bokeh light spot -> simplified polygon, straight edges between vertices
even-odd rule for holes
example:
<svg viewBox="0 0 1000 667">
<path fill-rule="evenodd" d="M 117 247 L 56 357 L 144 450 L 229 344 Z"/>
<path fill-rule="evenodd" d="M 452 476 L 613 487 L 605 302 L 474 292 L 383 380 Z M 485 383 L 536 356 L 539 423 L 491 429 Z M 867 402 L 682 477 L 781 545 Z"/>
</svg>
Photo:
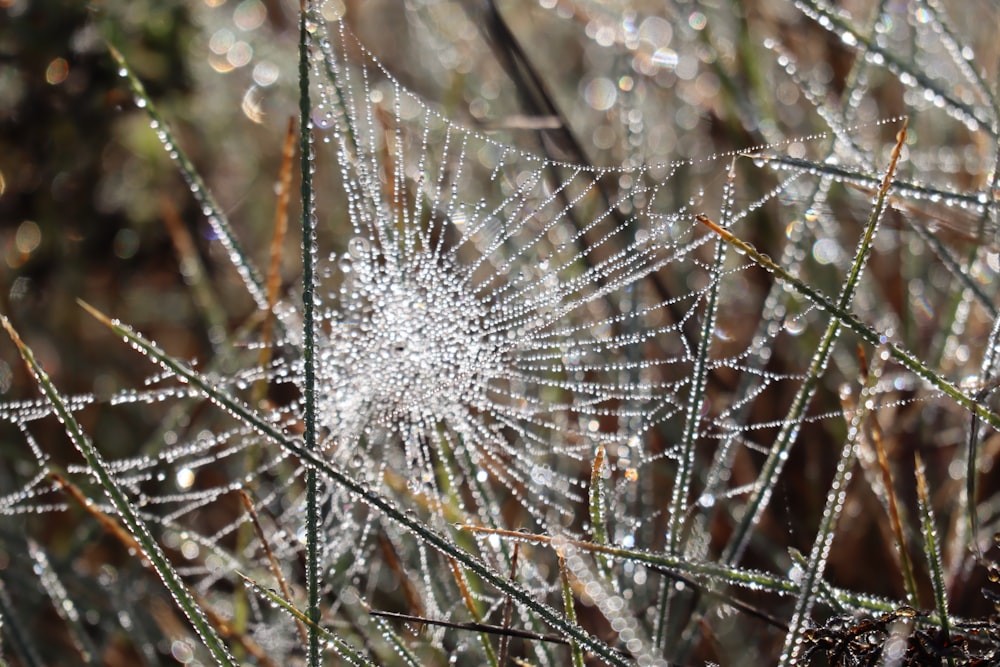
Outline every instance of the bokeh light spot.
<svg viewBox="0 0 1000 667">
<path fill-rule="evenodd" d="M 69 74 L 69 66 L 66 60 L 60 57 L 51 61 L 47 67 L 45 77 L 48 84 L 55 85 L 59 85 L 65 81 Z"/>
<path fill-rule="evenodd" d="M 236 26 L 241 30 L 248 32 L 255 30 L 263 24 L 267 16 L 267 11 L 261 0 L 244 0 L 235 8 L 233 16 L 233 20 Z"/>
<path fill-rule="evenodd" d="M 116 233 L 113 243 L 113 249 L 116 256 L 122 259 L 127 259 L 133 257 L 137 253 L 139 246 L 139 237 L 137 233 L 130 229 L 121 229 Z"/>
<path fill-rule="evenodd" d="M 224 28 L 216 31 L 209 40 L 209 49 L 214 53 L 218 55 L 225 55 L 235 43 L 235 35 L 229 30 Z"/>
<path fill-rule="evenodd" d="M 15 236 L 15 244 L 19 252 L 27 255 L 37 249 L 41 242 L 42 236 L 40 228 L 36 222 L 29 220 L 24 220 L 19 227 Z"/>
<path fill-rule="evenodd" d="M 610 80 L 604 77 L 600 77 L 591 80 L 586 86 L 584 92 L 584 98 L 588 105 L 599 111 L 605 111 L 611 108 L 615 103 L 617 99 L 617 86 Z"/>
<path fill-rule="evenodd" d="M 707 24 L 707 17 L 704 13 L 696 11 L 691 13 L 688 20 L 689 26 L 695 30 L 700 31 L 704 29 Z"/>
<path fill-rule="evenodd" d="M 280 75 L 280 70 L 277 65 L 269 61 L 261 61 L 254 66 L 253 73 L 253 78 L 255 83 L 260 86 L 265 87 L 272 85 L 277 81 Z"/>
<path fill-rule="evenodd" d="M 235 68 L 242 67 L 249 63 L 253 55 L 253 49 L 249 44 L 243 41 L 239 41 L 230 49 L 226 57 L 227 61 Z"/>
</svg>

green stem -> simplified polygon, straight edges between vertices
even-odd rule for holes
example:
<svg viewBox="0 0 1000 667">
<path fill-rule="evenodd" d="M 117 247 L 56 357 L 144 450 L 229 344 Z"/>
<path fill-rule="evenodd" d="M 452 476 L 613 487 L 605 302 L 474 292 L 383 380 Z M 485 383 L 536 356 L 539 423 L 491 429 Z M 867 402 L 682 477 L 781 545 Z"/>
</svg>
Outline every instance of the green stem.
<svg viewBox="0 0 1000 667">
<path fill-rule="evenodd" d="M 824 588 L 823 574 L 827 563 L 837 524 L 843 510 L 846 498 L 846 492 L 857 458 L 859 442 L 863 434 L 863 426 L 874 405 L 872 394 L 875 386 L 881 375 L 882 361 L 880 357 L 875 359 L 859 397 L 858 405 L 850 421 L 848 433 L 844 443 L 811 553 L 803 568 L 803 575 L 800 581 L 801 590 L 798 596 L 789 626 L 779 664 L 783 666 L 798 664 L 802 647 L 802 636 L 810 613 L 817 600 L 823 598 Z"/>
<path fill-rule="evenodd" d="M 564 609 L 567 621 L 573 624 L 577 624 L 577 620 L 572 589 L 568 570 L 563 556 L 559 554 L 558 558 L 560 573 L 561 585 Z M 584 656 L 577 642 L 571 641 L 571 648 L 573 663 L 573 667 L 584 667 Z"/>
<path fill-rule="evenodd" d="M 303 307 L 304 315 L 303 327 L 304 403 L 304 447 L 312 453 L 318 450 L 317 426 L 316 361 L 315 251 L 314 202 L 312 187 L 311 144 L 311 106 L 309 88 L 310 34 L 307 26 L 308 0 L 303 0 L 300 12 L 299 71 L 301 190 L 302 218 Z M 307 518 L 306 570 L 308 607 L 308 664 L 312 667 L 321 667 L 321 658 L 319 629 L 320 619 L 320 576 L 319 482 L 315 469 L 310 468 L 306 474 Z"/>
<path fill-rule="evenodd" d="M 702 407 L 706 398 L 708 375 L 707 367 L 718 315 L 719 294 L 723 268 L 727 254 L 727 244 L 718 241 L 715 250 L 712 271 L 713 278 L 703 316 L 695 362 L 690 379 L 691 385 L 685 413 L 685 424 L 680 443 L 681 450 L 670 501 L 667 548 L 671 554 L 678 555 L 684 553 L 688 529 L 687 516 L 687 504 L 696 465 L 695 455 L 702 414 Z M 672 582 L 666 579 L 662 582 L 660 605 L 657 618 L 654 639 L 657 648 L 662 648 L 668 641 L 671 610 L 676 593 Z M 736 164 L 734 157 L 723 193 L 723 206 L 720 218 L 725 225 L 729 218 L 729 205 L 732 195 Z"/>
</svg>

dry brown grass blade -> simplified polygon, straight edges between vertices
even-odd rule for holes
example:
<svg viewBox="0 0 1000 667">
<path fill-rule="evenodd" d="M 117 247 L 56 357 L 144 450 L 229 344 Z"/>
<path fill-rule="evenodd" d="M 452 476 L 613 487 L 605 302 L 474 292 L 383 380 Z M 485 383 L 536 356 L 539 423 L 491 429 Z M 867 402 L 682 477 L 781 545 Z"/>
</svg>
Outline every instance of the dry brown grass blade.
<svg viewBox="0 0 1000 667">
<path fill-rule="evenodd" d="M 278 583 L 283 596 L 287 602 L 292 603 L 292 596 L 290 588 L 270 545 L 249 495 L 245 490 L 240 489 L 239 494 L 250 519 L 256 534 L 268 559 L 271 571 Z M 300 620 L 296 619 L 299 634 L 304 646 L 308 643 L 308 630 Z"/>
<path fill-rule="evenodd" d="M 464 575 L 457 562 L 453 559 L 449 559 L 449 565 L 459 589 L 466 607 L 474 619 L 478 622 L 481 617 L 477 606 L 468 588 L 468 584 Z"/>
<path fill-rule="evenodd" d="M 56 472 L 50 472 L 49 476 L 53 481 L 59 487 L 99 523 L 107 532 L 120 541 L 130 554 L 136 555 L 144 553 L 138 542 L 113 518 L 101 510 L 74 484 Z M 253 657 L 264 667 L 277 667 L 260 645 L 250 637 L 234 629 L 230 623 L 219 615 L 200 595 L 188 589 L 192 596 L 203 610 L 208 620 L 223 638 L 237 642 L 247 654 Z M 141 563 L 149 572 L 153 571 L 150 563 L 142 559 Z"/>
<path fill-rule="evenodd" d="M 460 567 L 458 562 L 452 557 L 448 557 L 448 562 L 453 575 L 458 586 L 465 605 L 471 616 L 474 619 L 473 624 L 478 626 L 482 621 L 482 616 L 469 589 L 467 580 L 464 573 Z M 480 634 L 480 638 L 485 652 L 490 663 L 495 666 L 499 664 L 487 634 Z"/>
<path fill-rule="evenodd" d="M 886 495 L 888 514 L 896 545 L 896 552 L 899 559 L 909 604 L 914 607 L 919 607 L 916 581 L 899 511 L 899 506 L 893 477 L 880 424 L 874 411 L 868 411 L 866 423 L 869 439 L 874 446 Z M 867 376 L 869 372 L 863 348 L 859 343 L 858 352 L 863 374 Z"/>
<path fill-rule="evenodd" d="M 277 203 L 274 222 L 274 229 L 270 246 L 270 259 L 266 287 L 267 300 L 269 308 L 262 326 L 260 360 L 261 366 L 265 367 L 269 364 L 272 353 L 271 345 L 274 327 L 274 308 L 277 302 L 281 283 L 281 263 L 284 251 L 284 241 L 287 234 L 290 197 L 296 141 L 295 119 L 290 117 L 282 151 L 282 159 L 278 180 Z M 266 387 L 263 381 L 255 389 L 255 399 L 258 401 L 264 398 Z"/>
<path fill-rule="evenodd" d="M 97 508 L 91 500 L 74 484 L 56 472 L 49 472 L 49 478 L 100 524 L 102 528 L 121 542 L 130 554 L 141 554 L 142 550 L 138 542 L 115 520 Z"/>
<path fill-rule="evenodd" d="M 273 356 L 272 342 L 274 335 L 275 310 L 281 285 L 281 264 L 288 225 L 288 215 L 294 162 L 296 134 L 294 117 L 290 116 L 282 150 L 282 157 L 277 186 L 277 200 L 272 238 L 270 246 L 270 259 L 265 288 L 268 308 L 258 312 L 261 318 L 261 343 L 259 355 L 260 368 L 267 368 Z M 267 393 L 268 381 L 265 376 L 254 384 L 251 396 L 253 405 L 268 409 Z M 237 622 L 242 625 L 247 607 L 238 598 L 235 606 Z M 248 530 L 242 529 L 239 535 L 240 546 L 244 546 L 250 541 Z M 252 469 L 255 465 L 255 454 L 248 453 L 247 468 Z M 298 624 L 300 634 L 305 626 L 299 620 Z"/>
<path fill-rule="evenodd" d="M 892 152 L 889 166 L 885 173 L 879 190 L 880 196 L 885 197 L 892 185 L 900 157 L 907 138 L 909 118 L 903 116 L 902 125 L 896 136 L 896 143 Z"/>
<path fill-rule="evenodd" d="M 182 263 L 190 261 L 198 262 L 186 267 L 182 266 L 182 273 L 184 269 L 188 271 L 197 270 L 201 275 L 201 268 L 195 245 L 191 236 L 180 217 L 176 207 L 170 198 L 166 196 L 160 196 L 160 212 L 165 226 L 170 236 L 175 249 Z"/>
</svg>

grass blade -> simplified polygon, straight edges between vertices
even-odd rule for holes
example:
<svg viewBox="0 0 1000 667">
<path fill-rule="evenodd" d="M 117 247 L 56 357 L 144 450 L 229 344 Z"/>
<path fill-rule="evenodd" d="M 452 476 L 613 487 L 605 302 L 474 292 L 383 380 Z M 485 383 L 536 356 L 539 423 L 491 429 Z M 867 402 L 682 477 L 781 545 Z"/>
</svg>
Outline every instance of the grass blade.
<svg viewBox="0 0 1000 667">
<path fill-rule="evenodd" d="M 215 351 L 221 352 L 219 344 L 225 338 L 227 330 L 226 310 L 215 293 L 203 261 L 199 255 L 195 243 L 181 218 L 176 206 L 170 198 L 163 196 L 160 201 L 160 215 L 173 243 L 180 269 L 191 290 L 194 302 L 200 313 Z"/>
<path fill-rule="evenodd" d="M 598 445 L 592 466 L 588 501 L 593 543 L 608 544 L 606 506 L 606 481 L 604 476 L 608 466 L 606 450 L 603 445 Z M 604 556 L 599 556 L 597 562 L 602 573 L 606 578 L 610 573 L 610 564 Z"/>
<path fill-rule="evenodd" d="M 260 366 L 265 368 L 272 359 L 272 351 L 274 320 L 281 284 L 281 262 L 284 250 L 284 243 L 287 232 L 292 183 L 296 133 L 294 117 L 289 119 L 285 140 L 283 144 L 281 165 L 278 182 L 278 193 L 272 238 L 270 246 L 270 259 L 266 285 L 269 308 L 265 314 L 265 319 L 262 325 L 261 338 Z M 257 401 L 265 397 L 267 383 L 261 380 L 255 388 Z"/>
<path fill-rule="evenodd" d="M 704 216 L 698 216 L 698 220 L 729 243 L 742 251 L 756 263 L 769 271 L 819 308 L 830 314 L 840 323 L 851 330 L 863 340 L 874 346 L 885 345 L 891 356 L 902 365 L 952 399 L 958 404 L 995 428 L 1000 429 L 1000 416 L 979 403 L 974 397 L 970 397 L 953 384 L 929 368 L 912 353 L 887 339 L 887 337 L 865 324 L 849 311 L 839 307 L 828 298 L 786 271 L 752 246 L 716 224 Z"/>
<path fill-rule="evenodd" d="M 314 195 L 312 189 L 312 163 L 311 108 L 309 88 L 310 34 L 308 27 L 308 1 L 302 0 L 299 19 L 299 66 L 300 146 L 302 223 L 303 364 L 304 368 L 304 446 L 311 451 L 317 451 L 316 340 L 315 267 L 316 263 Z M 306 524 L 306 568 L 309 626 L 308 662 L 311 667 L 319 667 L 321 660 L 318 628 L 320 620 L 320 550 L 319 483 L 315 469 L 310 468 L 306 474 L 307 513 Z"/>
<path fill-rule="evenodd" d="M 871 394 L 881 374 L 881 363 L 877 363 L 869 372 L 859 398 L 859 404 L 850 421 L 848 432 L 827 497 L 826 504 L 813 546 L 805 565 L 800 583 L 801 587 L 786 637 L 779 665 L 794 665 L 799 660 L 802 647 L 803 633 L 810 614 L 823 589 L 822 579 L 833 541 L 837 524 L 844 507 L 847 490 L 857 458 L 859 442 L 863 437 L 864 424 L 874 404 L 874 399 Z"/>
<path fill-rule="evenodd" d="M 455 580 L 466 608 L 472 618 L 474 624 L 481 624 L 482 619 L 481 614 L 475 601 L 469 589 L 468 583 L 463 572 L 454 559 L 450 558 L 448 561 L 453 576 Z M 499 664 L 496 652 L 494 651 L 488 634 L 480 631 L 479 635 L 480 641 L 487 659 L 491 667 L 498 667 Z"/>
<path fill-rule="evenodd" d="M 694 367 L 690 377 L 690 390 L 684 417 L 685 421 L 680 443 L 681 450 L 670 501 L 667 550 L 676 555 L 684 553 L 688 533 L 687 506 L 696 465 L 696 449 L 708 384 L 708 366 L 710 351 L 718 318 L 719 295 L 722 272 L 727 254 L 727 245 L 721 242 L 716 243 L 711 273 L 714 278 L 710 287 L 702 321 Z M 671 607 L 675 606 L 676 590 L 668 579 L 664 579 L 654 640 L 658 649 L 668 641 Z M 732 201 L 732 195 L 736 163 L 734 158 L 731 164 L 722 198 L 724 203 L 721 218 L 726 225 L 729 215 L 728 202 Z"/>
<path fill-rule="evenodd" d="M 44 663 L 35 647 L 33 642 L 35 638 L 23 626 L 20 619 L 15 612 L 14 606 L 7 592 L 6 586 L 0 578 L 0 628 L 3 632 L 2 637 L 9 640 L 10 647 L 21 663 L 27 667 L 42 667 Z"/>
<path fill-rule="evenodd" d="M 239 494 L 251 522 L 252 527 L 268 560 L 271 571 L 285 599 L 291 602 L 292 598 L 291 590 L 270 545 L 253 504 L 252 500 L 247 492 L 241 489 Z M 307 628 L 301 621 L 297 621 L 300 637 L 306 646 L 309 641 Z"/>
<path fill-rule="evenodd" d="M 502 667 L 506 667 L 509 653 L 509 635 L 505 635 L 501 637 L 498 655 L 498 662 Z M 504 598 L 503 621 L 503 627 L 508 630 L 511 625 L 513 609 L 513 603 L 509 595 Z M 510 577 L 512 581 L 516 579 L 519 551 L 519 544 L 515 543 L 512 551 Z"/>
<path fill-rule="evenodd" d="M 869 420 L 869 437 L 875 450 L 881 480 L 885 496 L 881 499 L 886 509 L 895 543 L 896 553 L 898 557 L 908 604 L 915 609 L 918 605 L 918 597 L 916 581 L 904 531 L 893 477 L 881 427 L 875 414 L 871 414 Z M 864 366 L 863 348 L 859 347 L 859 351 Z M 880 349 L 878 359 L 881 360 L 885 357 Z M 867 407 L 862 403 L 862 410 Z"/>
<path fill-rule="evenodd" d="M 918 496 L 918 505 L 921 517 L 921 530 L 924 541 L 924 549 L 930 570 L 932 587 L 934 592 L 935 604 L 943 637 L 946 644 L 950 641 L 951 631 L 947 600 L 947 591 L 945 583 L 944 567 L 941 554 L 941 548 L 930 499 L 923 462 L 918 452 L 915 453 L 917 492 Z M 954 664 L 950 657 L 949 664 Z"/>
<path fill-rule="evenodd" d="M 398 632 L 389 624 L 387 620 L 376 615 L 372 614 L 375 621 L 382 636 L 388 640 L 392 648 L 407 667 L 421 667 L 421 662 L 406 645 L 400 637 Z"/>
<path fill-rule="evenodd" d="M 575 624 L 577 623 L 576 612 L 574 604 L 574 599 L 569 572 L 567 568 L 565 559 L 562 554 L 558 554 L 559 569 L 563 602 L 565 614 L 568 622 Z M 574 667 L 584 667 L 584 656 L 577 642 L 571 641 L 572 658 Z"/>
<path fill-rule="evenodd" d="M 949 108 L 952 113 L 967 123 L 973 123 L 989 133 L 992 137 L 997 138 L 997 120 L 986 116 L 979 110 L 983 107 L 972 106 L 957 98 L 952 92 L 943 89 L 922 69 L 900 59 L 879 42 L 860 31 L 824 0 L 797 0 L 795 4 L 805 15 L 815 20 L 823 27 L 835 33 L 840 37 L 852 40 L 867 52 L 879 56 L 891 72 L 923 93 L 931 94 Z"/>
<path fill-rule="evenodd" d="M 770 593 L 783 596 L 795 596 L 802 590 L 800 584 L 787 578 L 762 571 L 732 566 L 714 561 L 703 561 L 671 555 L 661 552 L 651 552 L 606 545 L 598 545 L 582 541 L 556 538 L 566 544 L 588 552 L 606 554 L 620 560 L 640 563 L 655 571 L 701 585 L 706 582 Z M 821 589 L 828 591 L 831 605 L 846 612 L 892 612 L 899 607 L 898 601 L 867 595 L 861 595 L 821 583 Z M 467 525 L 461 527 L 465 530 L 498 535 L 516 541 L 551 545 L 554 539 L 545 535 L 538 535 L 504 529 L 497 529 Z"/>
</svg>

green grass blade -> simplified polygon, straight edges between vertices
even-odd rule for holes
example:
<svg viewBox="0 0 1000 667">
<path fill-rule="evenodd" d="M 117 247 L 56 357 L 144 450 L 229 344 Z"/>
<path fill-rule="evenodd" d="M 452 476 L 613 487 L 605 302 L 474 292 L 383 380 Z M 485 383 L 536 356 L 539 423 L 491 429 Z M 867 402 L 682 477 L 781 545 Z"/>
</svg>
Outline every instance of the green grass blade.
<svg viewBox="0 0 1000 667">
<path fill-rule="evenodd" d="M 696 466 L 696 448 L 708 383 L 708 362 L 718 316 L 720 284 L 727 253 L 727 245 L 719 241 L 715 248 L 712 270 L 713 279 L 705 306 L 694 365 L 690 378 L 690 390 L 684 417 L 685 421 L 680 443 L 680 453 L 671 496 L 668 519 L 668 551 L 678 555 L 684 552 L 688 532 L 687 505 Z M 654 638 L 657 648 L 664 646 L 668 639 L 668 627 L 676 589 L 668 579 L 664 579 L 661 590 L 661 597 Z M 728 204 L 731 200 L 735 173 L 735 158 L 730 168 L 722 199 L 724 203 L 721 219 L 728 221 L 729 213 Z"/>
<path fill-rule="evenodd" d="M 995 210 L 998 204 L 990 201 L 990 188 L 984 188 L 971 192 L 959 192 L 935 187 L 931 185 L 903 180 L 893 179 L 890 185 L 891 191 L 898 197 L 920 201 L 930 201 L 943 206 L 973 212 L 981 212 L 991 207 Z M 805 170 L 817 176 L 827 176 L 833 178 L 837 183 L 853 185 L 863 190 L 874 192 L 880 188 L 884 180 L 871 173 L 853 168 L 849 165 L 837 164 L 827 161 L 819 162 L 787 155 L 771 155 L 752 152 L 748 157 L 777 165 L 785 168 Z"/>
<path fill-rule="evenodd" d="M 923 17 L 926 21 L 928 16 L 934 31 L 940 38 L 955 65 L 980 98 L 989 103 L 989 107 L 994 123 L 1000 122 L 1000 104 L 991 86 L 984 78 L 980 70 L 972 64 L 968 58 L 962 53 L 962 44 L 949 24 L 945 8 L 941 5 L 940 0 L 916 0 L 916 3 L 924 13 Z"/>
<path fill-rule="evenodd" d="M 348 105 L 344 97 L 342 70 L 344 59 L 333 52 L 333 40 L 323 39 L 318 41 L 322 56 L 322 71 L 330 85 L 329 90 L 329 101 L 331 105 L 337 112 L 334 121 L 338 130 L 345 138 L 347 142 L 343 146 L 345 156 L 349 162 L 355 161 L 360 153 L 355 124 L 348 110 Z M 322 17 L 312 11 L 311 18 L 317 25 L 321 25 L 324 21 Z M 321 95 L 326 84 L 320 80 Z M 338 29 L 343 31 L 343 25 L 338 21 Z M 310 12 L 311 8 L 307 6 L 305 11 Z"/>
<path fill-rule="evenodd" d="M 315 270 L 316 260 L 315 241 L 316 231 L 314 227 L 315 213 L 312 185 L 312 172 L 311 107 L 309 89 L 310 34 L 307 26 L 308 2 L 303 0 L 299 18 L 299 79 L 302 234 L 303 356 L 304 376 L 304 446 L 310 451 L 317 451 L 316 338 Z M 307 515 L 306 520 L 306 569 L 309 625 L 308 664 L 312 667 L 319 667 L 321 663 L 319 635 L 317 631 L 320 619 L 320 549 L 319 482 L 315 469 L 309 469 L 306 474 Z"/>
<path fill-rule="evenodd" d="M 815 588 L 814 593 L 820 597 L 822 602 L 830 608 L 837 614 L 845 616 L 848 612 L 847 608 L 841 603 L 838 594 L 828 582 L 821 578 L 815 580 Z M 808 566 L 808 558 L 795 548 L 791 547 L 789 550 L 789 556 L 792 562 L 800 571 L 805 572 Z"/>
<path fill-rule="evenodd" d="M 385 619 L 378 617 L 373 617 L 375 622 L 381 635 L 388 640 L 392 648 L 407 667 L 421 667 L 421 661 L 406 645 L 401 638 L 399 634 Z"/>
<path fill-rule="evenodd" d="M 847 488 L 856 459 L 856 441 L 860 428 L 860 421 L 856 419 L 852 421 L 850 434 L 844 445 L 829 492 L 819 528 L 800 583 L 800 588 L 779 663 L 783 666 L 797 664 L 802 646 L 802 634 L 812 609 L 818 597 L 817 591 L 823 575 L 834 536 L 837 521 L 843 509 Z"/>
<path fill-rule="evenodd" d="M 969 521 L 969 529 L 974 554 L 982 561 L 982 550 L 979 540 L 979 525 L 977 499 L 978 453 L 982 435 L 978 416 L 974 415 L 969 430 L 965 455 L 966 459 L 966 486 L 964 500 Z M 990 313 L 994 321 L 980 366 L 979 380 L 982 387 L 973 397 L 977 403 L 983 402 L 996 388 L 998 339 L 1000 341 L 1000 320 L 994 308 Z M 1000 185 L 1000 148 L 994 153 L 993 168 L 993 177 L 990 184 L 990 191 L 997 192 Z M 995 222 L 997 218 L 997 209 L 985 210 L 979 223 L 985 225 L 991 211 Z"/>
<path fill-rule="evenodd" d="M 718 316 L 720 282 L 726 257 L 726 243 L 716 243 L 712 272 L 715 277 L 710 287 L 703 315 L 698 348 L 690 378 L 691 388 L 685 412 L 685 424 L 681 440 L 680 460 L 676 473 L 671 497 L 669 521 L 669 550 L 673 553 L 682 553 L 686 539 L 686 507 L 695 470 L 695 451 L 707 389 L 709 356 Z M 723 195 L 723 201 L 730 201 L 735 162 Z M 723 218 L 727 217 L 727 211 L 723 210 Z"/>
<path fill-rule="evenodd" d="M 590 552 L 607 554 L 618 560 L 643 564 L 652 570 L 668 574 L 678 574 L 701 585 L 714 585 L 720 588 L 735 587 L 784 596 L 796 596 L 802 591 L 800 584 L 785 577 L 757 570 L 728 565 L 715 561 L 706 561 L 671 555 L 664 552 L 651 552 L 606 545 L 600 545 L 574 540 L 564 540 L 565 544 Z M 900 606 L 898 601 L 870 595 L 861 594 L 830 586 L 824 582 L 819 588 L 826 591 L 831 606 L 846 613 L 863 612 L 885 613 L 894 611 Z M 466 530 L 496 534 L 511 540 L 532 543 L 551 544 L 553 538 L 504 529 L 490 529 L 477 526 L 463 526 Z"/>
<path fill-rule="evenodd" d="M 931 250 L 951 276 L 961 285 L 964 290 L 968 290 L 975 298 L 977 303 L 995 320 L 1000 316 L 1000 312 L 990 296 L 986 292 L 983 286 L 970 275 L 969 265 L 965 264 L 950 251 L 941 240 L 936 237 L 923 225 L 915 224 L 911 226 L 919 237 Z M 961 290 L 955 289 L 956 294 L 961 294 Z"/>
<path fill-rule="evenodd" d="M 944 89 L 923 70 L 897 57 L 879 42 L 855 27 L 839 12 L 824 0 L 797 0 L 796 4 L 804 14 L 846 41 L 851 40 L 867 53 L 879 56 L 887 69 L 902 80 L 912 82 L 912 86 L 924 93 L 933 95 L 954 114 L 960 117 L 967 122 L 973 122 L 989 133 L 994 139 L 998 137 L 997 119 L 985 116 L 981 111 L 982 107 L 972 106 L 957 98 L 949 91 Z"/>
<path fill-rule="evenodd" d="M 918 503 L 921 519 L 921 530 L 924 541 L 924 549 L 930 570 L 931 580 L 940 627 L 946 643 L 950 640 L 951 632 L 950 621 L 948 613 L 947 595 L 940 543 L 930 500 L 923 462 L 919 454 L 915 452 L 917 490 L 918 494 Z M 949 657 L 949 665 L 954 663 Z"/>
<path fill-rule="evenodd" d="M 576 612 L 574 604 L 574 599 L 569 574 L 564 557 L 560 554 L 558 557 L 563 603 L 566 618 L 569 623 L 577 624 Z M 573 664 L 574 667 L 584 667 L 584 655 L 577 642 L 571 640 L 571 648 Z"/>
<path fill-rule="evenodd" d="M 7 638 L 13 653 L 25 667 L 43 667 L 44 663 L 39 654 L 34 644 L 36 638 L 24 628 L 21 620 L 16 613 L 3 580 L 0 578 L 0 628 L 3 632 L 0 639 Z M 5 647 L 0 643 L 0 650 Z"/>
<path fill-rule="evenodd" d="M 592 466 L 588 500 L 592 539 L 595 544 L 608 544 L 606 505 L 606 481 L 604 476 L 608 466 L 606 450 L 603 445 L 598 445 L 596 455 Z M 598 565 L 604 577 L 610 576 L 610 562 L 602 555 L 597 558 Z"/>
<path fill-rule="evenodd" d="M 99 452 L 84 432 L 46 373 L 37 362 L 32 351 L 21 339 L 6 317 L 0 316 L 0 320 L 17 347 L 29 370 L 35 378 L 40 388 L 51 404 L 72 443 L 82 455 L 130 534 L 135 538 L 143 552 L 143 557 L 147 559 L 218 664 L 235 667 L 237 662 L 207 619 L 205 612 L 196 602 L 185 584 L 169 562 L 150 530 L 112 476 Z"/>
</svg>

